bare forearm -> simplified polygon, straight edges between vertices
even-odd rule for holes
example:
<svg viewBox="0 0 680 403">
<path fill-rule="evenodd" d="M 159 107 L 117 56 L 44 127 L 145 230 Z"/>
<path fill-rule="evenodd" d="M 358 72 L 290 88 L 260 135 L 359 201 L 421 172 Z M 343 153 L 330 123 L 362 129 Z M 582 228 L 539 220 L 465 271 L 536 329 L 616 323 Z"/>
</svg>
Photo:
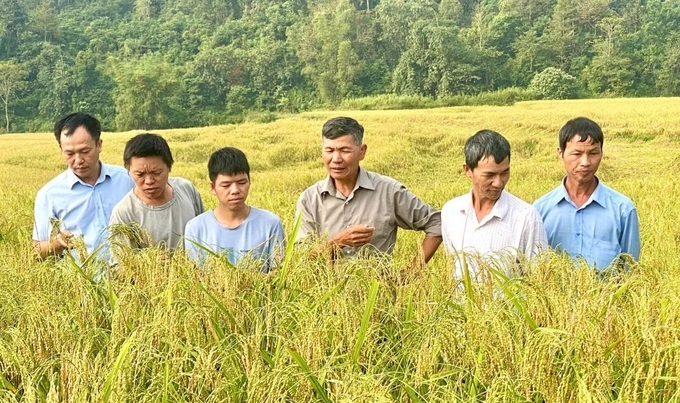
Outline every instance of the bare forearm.
<svg viewBox="0 0 680 403">
<path fill-rule="evenodd" d="M 439 246 L 442 242 L 442 236 L 426 236 L 422 243 L 423 258 L 425 263 L 428 263 L 434 255 Z"/>
<path fill-rule="evenodd" d="M 33 243 L 34 249 L 36 253 L 39 260 L 44 260 L 49 256 L 53 256 L 60 255 L 63 250 L 64 249 L 59 247 L 57 242 L 43 241 L 35 241 L 34 239 Z"/>
<path fill-rule="evenodd" d="M 45 241 L 41 241 L 33 240 L 33 245 L 37 255 L 40 260 L 44 260 L 49 256 L 59 256 L 66 250 L 70 248 L 69 243 L 72 236 L 70 232 L 65 230 L 60 232 L 58 235 Z"/>
</svg>

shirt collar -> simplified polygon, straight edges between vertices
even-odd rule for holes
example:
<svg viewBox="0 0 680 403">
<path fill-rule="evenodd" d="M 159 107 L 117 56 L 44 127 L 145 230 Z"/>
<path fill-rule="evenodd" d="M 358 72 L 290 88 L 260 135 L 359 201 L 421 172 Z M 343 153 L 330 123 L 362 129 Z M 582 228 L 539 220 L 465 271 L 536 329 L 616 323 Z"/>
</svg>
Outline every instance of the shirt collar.
<svg viewBox="0 0 680 403">
<path fill-rule="evenodd" d="M 607 208 L 607 204 L 604 190 L 600 180 L 596 177 L 598 182 L 596 187 L 592 194 L 588 200 L 581 208 L 588 206 L 592 202 L 597 202 L 601 207 Z M 567 192 L 565 184 L 566 182 L 566 175 L 562 180 L 561 187 L 561 191 L 557 193 L 557 194 L 552 203 L 556 205 L 563 200 L 573 203 Z"/>
<path fill-rule="evenodd" d="M 487 216 L 486 215 L 482 221 L 483 223 L 494 217 L 502 219 L 504 218 L 508 210 L 507 192 L 503 190 L 499 198 L 496 202 Z M 472 199 L 472 191 L 470 191 L 463 200 L 462 198 L 459 207 L 461 213 L 466 214 L 471 214 L 475 213 L 473 204 Z"/>
<path fill-rule="evenodd" d="M 353 190 L 353 192 L 359 188 L 363 188 L 369 190 L 375 190 L 375 185 L 373 181 L 369 177 L 367 172 L 360 167 L 359 170 L 357 181 Z M 328 174 L 327 176 L 322 184 L 321 191 L 322 194 L 329 194 L 333 196 L 337 195 L 333 180 Z"/>
<path fill-rule="evenodd" d="M 74 173 L 70 167 L 66 170 L 66 177 L 68 186 L 72 189 L 77 183 L 87 186 L 93 186 L 84 182 Z M 111 177 L 111 175 L 107 166 L 107 165 L 99 161 L 100 167 L 101 167 L 100 174 L 95 184 L 95 185 L 100 183 L 104 181 L 107 177 Z"/>
</svg>

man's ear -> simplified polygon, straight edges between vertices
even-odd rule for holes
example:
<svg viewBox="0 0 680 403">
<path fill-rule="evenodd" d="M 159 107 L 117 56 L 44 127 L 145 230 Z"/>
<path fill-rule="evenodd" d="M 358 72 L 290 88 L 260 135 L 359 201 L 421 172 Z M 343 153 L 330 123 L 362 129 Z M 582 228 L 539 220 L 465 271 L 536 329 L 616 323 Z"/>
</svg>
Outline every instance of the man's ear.
<svg viewBox="0 0 680 403">
<path fill-rule="evenodd" d="M 367 148 L 367 146 L 365 143 L 361 145 L 360 152 L 360 160 L 363 160 L 365 157 L 366 152 Z"/>
</svg>

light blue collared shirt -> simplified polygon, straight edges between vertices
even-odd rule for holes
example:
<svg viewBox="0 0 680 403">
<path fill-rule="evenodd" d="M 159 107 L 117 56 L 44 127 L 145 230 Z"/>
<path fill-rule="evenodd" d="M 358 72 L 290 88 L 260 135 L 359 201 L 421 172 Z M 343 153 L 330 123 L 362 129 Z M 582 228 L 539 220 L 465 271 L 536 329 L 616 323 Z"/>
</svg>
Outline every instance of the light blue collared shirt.
<svg viewBox="0 0 680 403">
<path fill-rule="evenodd" d="M 563 179 L 562 184 L 533 203 L 542 217 L 549 243 L 554 249 L 563 250 L 573 257 L 583 257 L 590 265 L 594 265 L 598 271 L 610 265 L 619 254 L 624 253 L 630 254 L 637 261 L 640 255 L 640 239 L 638 218 L 635 206 L 629 198 L 603 184 L 598 179 L 598 184 L 588 201 L 578 208 L 570 198 L 566 190 Z"/>
<path fill-rule="evenodd" d="M 44 241 L 49 240 L 52 227 L 51 221 L 55 219 L 61 221 L 59 230 L 68 230 L 75 236 L 82 236 L 89 255 L 103 243 L 107 241 L 108 235 L 107 228 L 113 207 L 134 187 L 134 183 L 129 176 L 127 171 L 122 167 L 101 163 L 101 173 L 94 186 L 86 183 L 79 179 L 70 168 L 65 171 L 50 181 L 37 192 L 34 211 L 33 241 Z"/>
</svg>

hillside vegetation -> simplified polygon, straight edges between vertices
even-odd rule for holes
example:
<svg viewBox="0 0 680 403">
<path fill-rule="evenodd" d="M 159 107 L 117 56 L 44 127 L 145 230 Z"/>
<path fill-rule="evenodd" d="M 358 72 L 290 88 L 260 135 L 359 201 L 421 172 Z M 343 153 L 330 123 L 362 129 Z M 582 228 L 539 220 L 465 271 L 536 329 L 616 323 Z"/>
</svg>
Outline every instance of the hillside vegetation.
<svg viewBox="0 0 680 403">
<path fill-rule="evenodd" d="M 325 175 L 320 156 L 320 127 L 327 118 L 347 113 L 365 125 L 368 149 L 364 167 L 395 177 L 436 208 L 471 187 L 462 172 L 464 140 L 482 127 L 497 130 L 512 144 L 511 175 L 507 190 L 530 202 L 558 184 L 563 170 L 556 154 L 558 130 L 567 119 L 584 114 L 599 122 L 606 133 L 600 179 L 631 197 L 639 209 L 642 235 L 642 258 L 627 274 L 598 276 L 586 267 L 574 267 L 568 258 L 548 253 L 526 277 L 509 279 L 498 276 L 490 283 L 462 286 L 452 276 L 452 261 L 440 250 L 424 271 L 408 284 L 399 283 L 399 272 L 409 264 L 422 234 L 400 232 L 394 261 L 356 260 L 333 266 L 292 249 L 283 264 L 270 277 L 215 260 L 199 272 L 180 253 L 170 257 L 154 249 L 128 255 L 128 270 L 93 283 L 89 267 L 68 261 L 36 263 L 30 248 L 33 200 L 38 189 L 65 167 L 53 136 L 46 133 L 0 136 L 0 369 L 0 402 L 260 402 L 264 401 L 403 402 L 568 402 L 678 402 L 680 322 L 680 240 L 677 172 L 680 168 L 680 98 L 521 102 L 511 107 L 465 107 L 400 111 L 323 111 L 296 115 L 274 122 L 159 131 L 169 142 L 177 162 L 172 173 L 193 180 L 209 208 L 216 204 L 208 189 L 206 161 L 211 152 L 224 145 L 244 149 L 253 168 L 250 203 L 282 216 L 287 236 L 293 232 L 295 200 L 302 190 Z M 124 142 L 135 133 L 103 133 L 105 162 L 121 164 Z"/>
<path fill-rule="evenodd" d="M 381 109 L 395 103 L 401 108 L 477 104 L 512 104 L 515 100 L 632 96 L 680 96 L 680 5 L 677 0 L 217 0 L 0 0 L 0 91 L 2 132 L 47 131 L 53 118 L 77 109 L 98 114 L 108 130 L 190 127 L 240 122 L 259 114 L 295 113 L 321 107 L 343 107 Z"/>
</svg>

